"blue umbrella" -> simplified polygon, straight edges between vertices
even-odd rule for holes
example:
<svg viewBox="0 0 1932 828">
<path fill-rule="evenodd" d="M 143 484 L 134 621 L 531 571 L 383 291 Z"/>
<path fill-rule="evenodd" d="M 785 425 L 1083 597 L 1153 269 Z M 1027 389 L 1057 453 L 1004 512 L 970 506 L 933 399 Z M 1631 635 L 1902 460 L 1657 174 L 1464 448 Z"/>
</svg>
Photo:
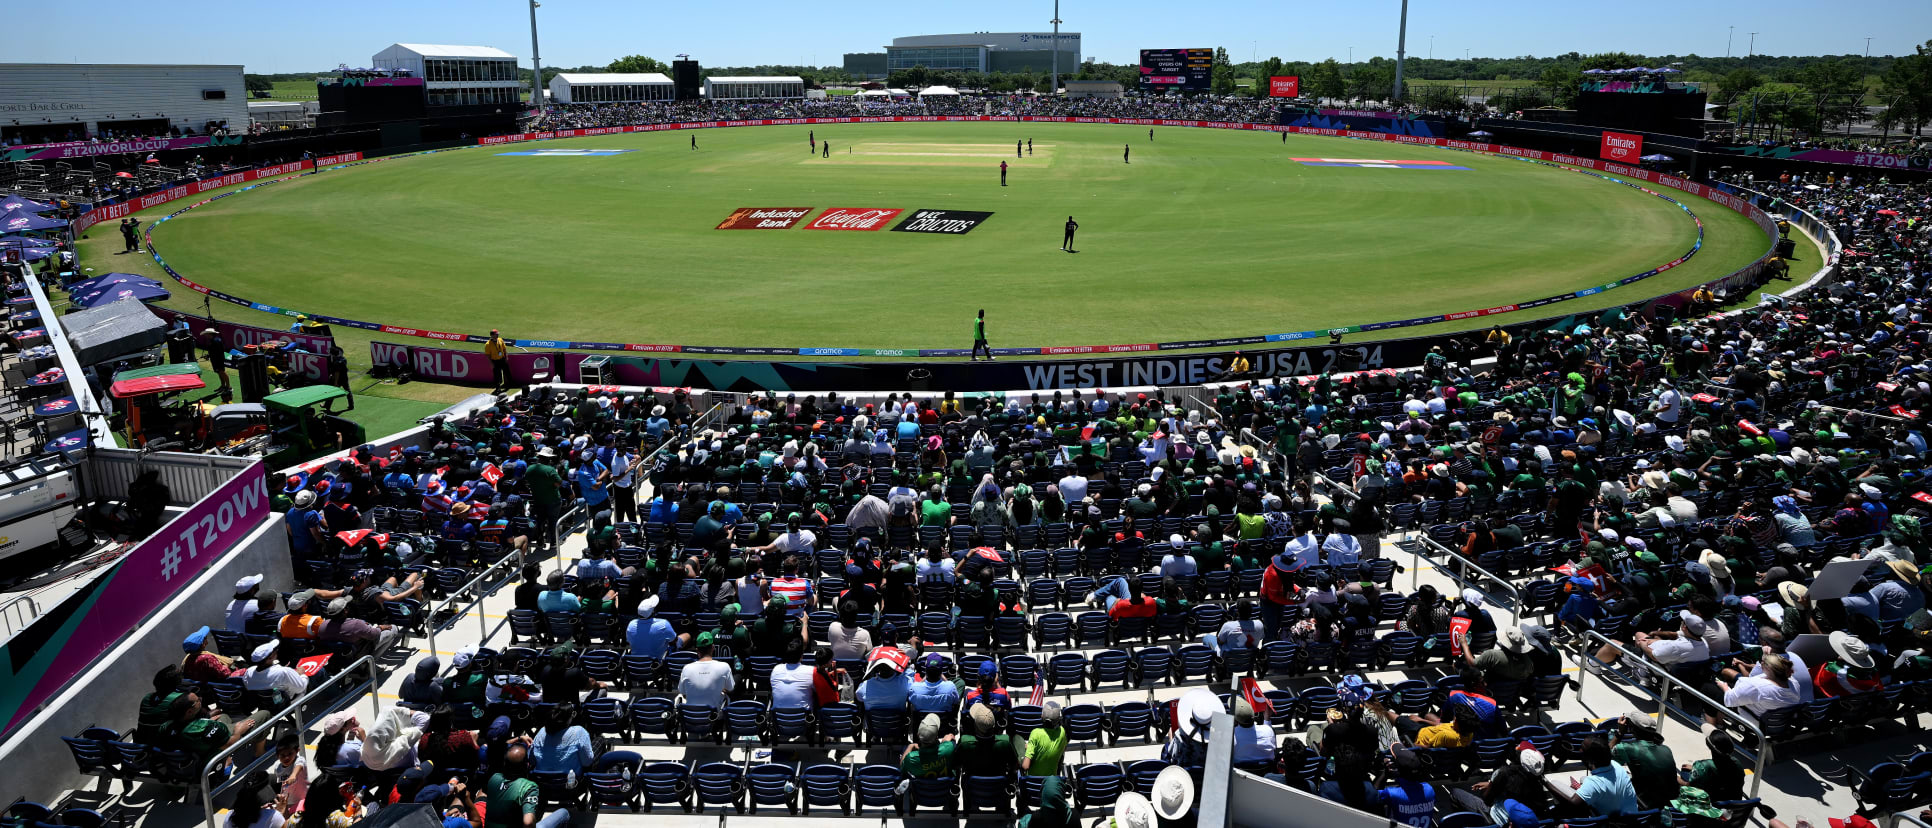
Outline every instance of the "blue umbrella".
<svg viewBox="0 0 1932 828">
<path fill-rule="evenodd" d="M 57 242 L 46 239 L 14 236 L 10 237 L 0 238 L 0 250 L 11 248 L 56 248 Z"/>
<path fill-rule="evenodd" d="M 76 281 L 65 289 L 72 295 L 83 293 L 116 284 L 140 284 L 161 287 L 161 283 L 148 277 L 129 273 L 115 272 Z"/>
<path fill-rule="evenodd" d="M 11 212 L 17 210 L 32 213 L 50 212 L 56 209 L 55 205 L 36 201 L 15 194 L 6 196 L 0 198 L 0 213 Z"/>
<path fill-rule="evenodd" d="M 1667 154 L 1657 153 L 1655 154 L 1641 156 L 1640 160 L 1647 162 L 1670 162 L 1676 160 Z"/>
<path fill-rule="evenodd" d="M 13 210 L 0 215 L 0 233 L 12 233 L 62 228 L 68 226 L 68 222 L 60 220 L 50 219 L 22 210 Z"/>
<path fill-rule="evenodd" d="M 51 248 L 47 248 L 32 247 L 18 250 L 22 260 L 28 262 L 38 261 L 54 257 L 58 252 Z"/>
<path fill-rule="evenodd" d="M 111 285 L 71 296 L 70 304 L 83 309 L 95 307 L 128 298 L 132 298 L 144 302 L 156 301 L 169 298 L 170 294 L 167 290 L 157 285 L 128 283 Z"/>
</svg>

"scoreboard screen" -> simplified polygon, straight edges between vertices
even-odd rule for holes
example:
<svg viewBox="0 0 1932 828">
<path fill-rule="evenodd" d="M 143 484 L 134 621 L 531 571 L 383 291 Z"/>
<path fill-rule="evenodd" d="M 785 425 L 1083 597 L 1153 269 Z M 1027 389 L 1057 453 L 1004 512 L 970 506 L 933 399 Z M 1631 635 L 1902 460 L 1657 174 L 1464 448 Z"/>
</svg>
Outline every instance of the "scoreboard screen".
<svg viewBox="0 0 1932 828">
<path fill-rule="evenodd" d="M 1145 49 L 1140 51 L 1140 88 L 1144 91 L 1179 90 L 1185 92 L 1205 92 L 1211 88 L 1214 49 L 1209 48 L 1196 49 Z"/>
</svg>

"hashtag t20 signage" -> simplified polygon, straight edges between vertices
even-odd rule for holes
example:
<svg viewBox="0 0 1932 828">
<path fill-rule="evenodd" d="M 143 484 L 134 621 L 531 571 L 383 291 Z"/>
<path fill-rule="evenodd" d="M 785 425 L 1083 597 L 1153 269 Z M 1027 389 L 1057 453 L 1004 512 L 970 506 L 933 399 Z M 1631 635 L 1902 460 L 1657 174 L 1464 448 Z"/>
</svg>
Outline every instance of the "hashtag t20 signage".
<svg viewBox="0 0 1932 828">
<path fill-rule="evenodd" d="M 84 609 L 84 614 L 63 642 L 58 636 L 41 647 L 41 651 L 55 653 L 43 670 L 0 672 L 0 718 L 10 731 L 93 663 L 101 655 L 172 600 L 218 558 L 226 554 L 270 516 L 270 505 L 263 464 L 258 460 L 137 545 L 100 581 L 98 595 Z"/>
</svg>

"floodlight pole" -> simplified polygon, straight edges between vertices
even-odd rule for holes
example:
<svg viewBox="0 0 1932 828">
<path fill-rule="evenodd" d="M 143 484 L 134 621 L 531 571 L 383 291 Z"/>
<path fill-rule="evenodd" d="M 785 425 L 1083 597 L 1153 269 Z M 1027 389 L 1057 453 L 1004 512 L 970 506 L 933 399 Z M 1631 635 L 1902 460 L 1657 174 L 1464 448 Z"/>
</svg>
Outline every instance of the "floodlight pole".
<svg viewBox="0 0 1932 828">
<path fill-rule="evenodd" d="M 1403 0 L 1401 7 L 1401 13 L 1398 38 L 1397 58 L 1394 76 L 1394 84 L 1391 101 L 1400 101 L 1403 96 L 1403 74 L 1405 54 L 1406 34 L 1406 20 L 1408 0 Z"/>
<path fill-rule="evenodd" d="M 1051 72 L 1050 95 L 1058 95 L 1058 79 L 1059 27 L 1062 22 L 1060 18 L 1058 9 L 1059 5 L 1058 0 L 1055 0 L 1053 18 L 1050 22 L 1053 26 L 1053 36 L 1051 46 L 1052 68 Z"/>
<path fill-rule="evenodd" d="M 538 44 L 538 36 L 536 11 L 540 4 L 537 0 L 529 0 L 530 24 L 532 41 L 533 63 L 532 95 L 531 102 L 540 115 L 544 110 L 544 102 L 541 73 L 541 62 Z"/>
</svg>

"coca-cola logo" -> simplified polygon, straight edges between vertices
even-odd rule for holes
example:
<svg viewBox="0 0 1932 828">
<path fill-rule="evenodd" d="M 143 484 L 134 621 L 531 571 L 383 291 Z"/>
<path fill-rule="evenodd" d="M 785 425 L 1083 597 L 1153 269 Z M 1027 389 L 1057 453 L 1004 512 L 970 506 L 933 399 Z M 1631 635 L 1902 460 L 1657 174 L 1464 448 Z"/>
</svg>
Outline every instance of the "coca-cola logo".
<svg viewBox="0 0 1932 828">
<path fill-rule="evenodd" d="M 884 229 L 890 220 L 902 213 L 903 209 L 885 208 L 829 208 L 816 219 L 807 225 L 807 229 L 821 230 L 874 231 Z"/>
</svg>

